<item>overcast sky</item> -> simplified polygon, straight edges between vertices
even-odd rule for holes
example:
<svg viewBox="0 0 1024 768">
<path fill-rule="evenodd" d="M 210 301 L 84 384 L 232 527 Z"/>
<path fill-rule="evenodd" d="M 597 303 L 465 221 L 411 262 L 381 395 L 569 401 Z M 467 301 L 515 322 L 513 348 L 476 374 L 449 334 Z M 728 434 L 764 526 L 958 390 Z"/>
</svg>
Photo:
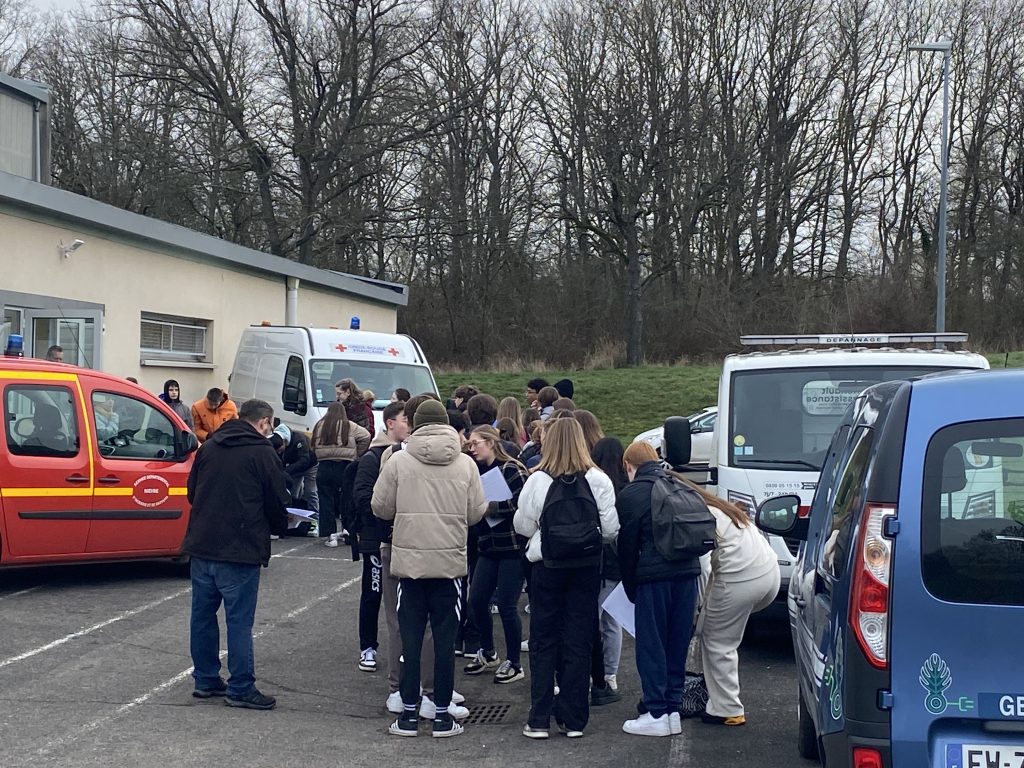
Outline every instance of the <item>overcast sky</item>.
<svg viewBox="0 0 1024 768">
<path fill-rule="evenodd" d="M 51 10 L 70 10 L 92 5 L 92 0 L 32 0 L 33 4 L 41 11 Z"/>
</svg>

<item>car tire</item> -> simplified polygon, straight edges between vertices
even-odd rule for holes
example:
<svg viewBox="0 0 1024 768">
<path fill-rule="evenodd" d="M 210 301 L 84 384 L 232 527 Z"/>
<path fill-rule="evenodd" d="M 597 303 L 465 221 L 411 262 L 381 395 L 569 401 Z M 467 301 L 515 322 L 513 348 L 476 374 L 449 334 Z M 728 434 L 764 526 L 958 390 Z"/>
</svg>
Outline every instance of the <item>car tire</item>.
<svg viewBox="0 0 1024 768">
<path fill-rule="evenodd" d="M 798 752 L 802 758 L 813 760 L 819 760 L 819 745 L 813 721 L 804 702 L 802 693 L 798 691 L 798 736 L 797 740 Z"/>
</svg>

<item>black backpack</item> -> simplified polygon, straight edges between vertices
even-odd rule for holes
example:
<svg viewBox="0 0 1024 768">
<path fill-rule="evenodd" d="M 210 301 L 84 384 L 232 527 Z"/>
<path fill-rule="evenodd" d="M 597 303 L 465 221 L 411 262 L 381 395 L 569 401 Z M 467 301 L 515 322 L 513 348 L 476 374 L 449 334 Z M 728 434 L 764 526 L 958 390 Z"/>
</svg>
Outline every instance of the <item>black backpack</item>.
<svg viewBox="0 0 1024 768">
<path fill-rule="evenodd" d="M 572 568 L 600 564 L 603 541 L 598 507 L 584 473 L 554 478 L 547 494 L 540 519 L 542 556 L 544 565 L 550 568 Z"/>
<path fill-rule="evenodd" d="M 665 560 L 674 561 L 697 558 L 716 548 L 716 521 L 703 499 L 692 489 L 668 475 L 659 475 L 652 478 L 651 505 L 651 520 L 654 544 L 657 551 Z"/>
</svg>

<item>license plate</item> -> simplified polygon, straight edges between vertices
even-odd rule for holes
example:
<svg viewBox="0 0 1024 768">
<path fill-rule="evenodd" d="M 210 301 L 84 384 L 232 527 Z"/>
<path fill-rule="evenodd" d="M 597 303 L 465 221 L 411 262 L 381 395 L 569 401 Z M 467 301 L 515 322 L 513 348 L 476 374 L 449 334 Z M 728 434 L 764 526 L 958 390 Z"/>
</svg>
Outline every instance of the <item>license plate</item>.
<svg viewBox="0 0 1024 768">
<path fill-rule="evenodd" d="M 1024 746 L 972 744 L 955 744 L 947 746 L 945 768 L 1024 768 Z"/>
</svg>

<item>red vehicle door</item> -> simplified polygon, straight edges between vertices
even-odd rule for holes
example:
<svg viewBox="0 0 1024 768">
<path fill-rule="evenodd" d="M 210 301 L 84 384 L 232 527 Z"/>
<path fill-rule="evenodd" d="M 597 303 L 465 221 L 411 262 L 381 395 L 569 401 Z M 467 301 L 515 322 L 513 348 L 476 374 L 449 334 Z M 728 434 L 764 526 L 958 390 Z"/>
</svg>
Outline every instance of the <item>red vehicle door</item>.
<svg viewBox="0 0 1024 768">
<path fill-rule="evenodd" d="M 0 385 L 2 389 L 6 445 L 0 458 L 0 492 L 3 498 L 2 560 L 8 562 L 19 560 L 60 560 L 85 552 L 93 504 L 92 491 L 93 467 L 89 424 L 84 417 L 85 399 L 76 373 L 36 372 L 23 370 L 4 371 L 0 362 Z"/>
<path fill-rule="evenodd" d="M 133 556 L 145 554 L 176 554 L 180 549 L 188 518 L 186 483 L 190 465 L 187 456 L 176 457 L 175 437 L 184 427 L 153 399 L 132 390 L 114 391 L 107 380 L 86 378 L 90 425 L 96 436 L 94 451 L 96 474 L 92 520 L 86 552 L 94 555 L 120 553 Z"/>
</svg>

